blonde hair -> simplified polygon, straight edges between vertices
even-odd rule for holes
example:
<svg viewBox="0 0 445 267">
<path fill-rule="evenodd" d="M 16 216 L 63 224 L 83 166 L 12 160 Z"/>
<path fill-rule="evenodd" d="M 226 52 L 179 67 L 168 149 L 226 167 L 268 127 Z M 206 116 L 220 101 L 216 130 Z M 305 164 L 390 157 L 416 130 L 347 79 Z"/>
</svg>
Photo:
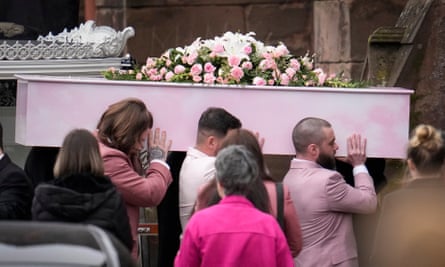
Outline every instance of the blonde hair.
<svg viewBox="0 0 445 267">
<path fill-rule="evenodd" d="M 95 137 L 88 130 L 82 129 L 74 129 L 64 139 L 62 146 L 58 154 L 53 171 L 56 178 L 69 176 L 74 174 L 87 173 L 97 176 L 103 176 L 104 174 L 103 160 L 100 154 L 98 143 Z"/>
<path fill-rule="evenodd" d="M 441 131 L 430 125 L 420 124 L 413 131 L 410 139 L 407 154 L 407 158 L 413 162 L 419 172 L 423 174 L 437 174 L 441 169 L 444 163 L 445 157 L 445 151 L 444 140 Z"/>
</svg>

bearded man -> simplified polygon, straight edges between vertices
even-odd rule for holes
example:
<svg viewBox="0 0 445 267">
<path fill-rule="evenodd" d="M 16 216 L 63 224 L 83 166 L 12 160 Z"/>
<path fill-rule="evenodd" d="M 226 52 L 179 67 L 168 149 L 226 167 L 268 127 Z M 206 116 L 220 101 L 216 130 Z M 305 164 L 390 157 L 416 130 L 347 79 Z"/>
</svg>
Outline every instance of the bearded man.
<svg viewBox="0 0 445 267">
<path fill-rule="evenodd" d="M 347 140 L 347 161 L 353 166 L 354 182 L 354 187 L 347 184 L 341 174 L 335 170 L 335 154 L 339 147 L 336 142 L 334 130 L 328 121 L 318 118 L 309 117 L 301 120 L 293 129 L 292 138 L 296 154 L 295 158 L 291 162 L 291 166 L 283 181 L 289 188 L 290 193 L 299 216 L 303 239 L 303 248 L 296 260 L 295 265 L 308 267 L 317 266 L 327 266 L 358 267 L 357 251 L 353 228 L 352 214 L 357 213 L 365 214 L 374 212 L 377 205 L 377 199 L 372 179 L 364 164 L 366 160 L 366 138 L 362 138 L 360 134 L 353 134 Z"/>
</svg>

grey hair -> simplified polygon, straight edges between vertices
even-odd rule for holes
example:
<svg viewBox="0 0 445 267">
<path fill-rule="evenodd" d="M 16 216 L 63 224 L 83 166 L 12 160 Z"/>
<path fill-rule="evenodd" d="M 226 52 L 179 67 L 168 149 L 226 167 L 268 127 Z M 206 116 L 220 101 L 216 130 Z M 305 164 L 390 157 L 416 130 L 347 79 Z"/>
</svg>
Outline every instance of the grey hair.
<svg viewBox="0 0 445 267">
<path fill-rule="evenodd" d="M 307 147 L 311 144 L 315 144 L 320 145 L 325 138 L 325 133 L 321 130 L 324 128 L 331 128 L 331 124 L 327 121 L 323 119 L 312 117 L 306 117 L 298 122 L 294 128 L 292 134 L 292 139 L 296 153 L 299 154 L 304 154 Z"/>
<path fill-rule="evenodd" d="M 226 195 L 246 195 L 249 189 L 249 186 L 258 178 L 259 172 L 258 166 L 251 152 L 250 152 L 242 145 L 231 145 L 219 151 L 215 162 L 216 174 L 216 178 L 223 188 Z"/>
</svg>

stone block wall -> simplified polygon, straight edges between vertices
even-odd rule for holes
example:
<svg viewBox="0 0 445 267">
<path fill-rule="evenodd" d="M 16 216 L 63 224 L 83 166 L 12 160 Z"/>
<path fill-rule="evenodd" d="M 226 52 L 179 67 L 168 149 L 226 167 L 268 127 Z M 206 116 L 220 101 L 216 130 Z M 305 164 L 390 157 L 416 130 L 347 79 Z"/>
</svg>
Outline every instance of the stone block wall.
<svg viewBox="0 0 445 267">
<path fill-rule="evenodd" d="M 227 31 L 256 32 L 256 38 L 274 46 L 280 41 L 284 42 L 294 55 L 304 55 L 307 51 L 318 54 L 318 64 L 329 72 L 345 71 L 346 75 L 355 79 L 359 78 L 365 57 L 368 37 L 377 27 L 394 25 L 407 0 L 279 0 L 97 0 L 97 24 L 114 26 L 117 30 L 129 26 L 134 26 L 137 35 L 128 41 L 128 51 L 140 62 L 144 62 L 147 56 L 158 56 L 171 47 L 188 45 L 198 37 L 211 38 Z"/>
</svg>

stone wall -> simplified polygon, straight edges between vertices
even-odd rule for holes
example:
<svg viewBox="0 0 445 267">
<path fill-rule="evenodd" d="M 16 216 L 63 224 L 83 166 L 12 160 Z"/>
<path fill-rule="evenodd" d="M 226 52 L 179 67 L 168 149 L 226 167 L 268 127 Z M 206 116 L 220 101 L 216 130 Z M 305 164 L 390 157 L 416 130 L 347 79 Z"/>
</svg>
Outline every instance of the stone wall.
<svg viewBox="0 0 445 267">
<path fill-rule="evenodd" d="M 144 62 L 147 56 L 158 56 L 171 47 L 187 45 L 198 37 L 209 38 L 220 35 L 226 31 L 256 32 L 256 38 L 268 44 L 276 45 L 278 41 L 283 41 L 294 55 L 304 55 L 307 51 L 317 54 L 320 66 L 330 72 L 344 71 L 349 76 L 359 79 L 366 52 L 368 36 L 379 26 L 394 25 L 407 0 L 305 0 L 160 0 L 97 0 L 97 24 L 110 25 L 117 29 L 121 29 L 127 26 L 134 26 L 137 35 L 128 41 L 128 51 L 140 62 Z"/>
</svg>

